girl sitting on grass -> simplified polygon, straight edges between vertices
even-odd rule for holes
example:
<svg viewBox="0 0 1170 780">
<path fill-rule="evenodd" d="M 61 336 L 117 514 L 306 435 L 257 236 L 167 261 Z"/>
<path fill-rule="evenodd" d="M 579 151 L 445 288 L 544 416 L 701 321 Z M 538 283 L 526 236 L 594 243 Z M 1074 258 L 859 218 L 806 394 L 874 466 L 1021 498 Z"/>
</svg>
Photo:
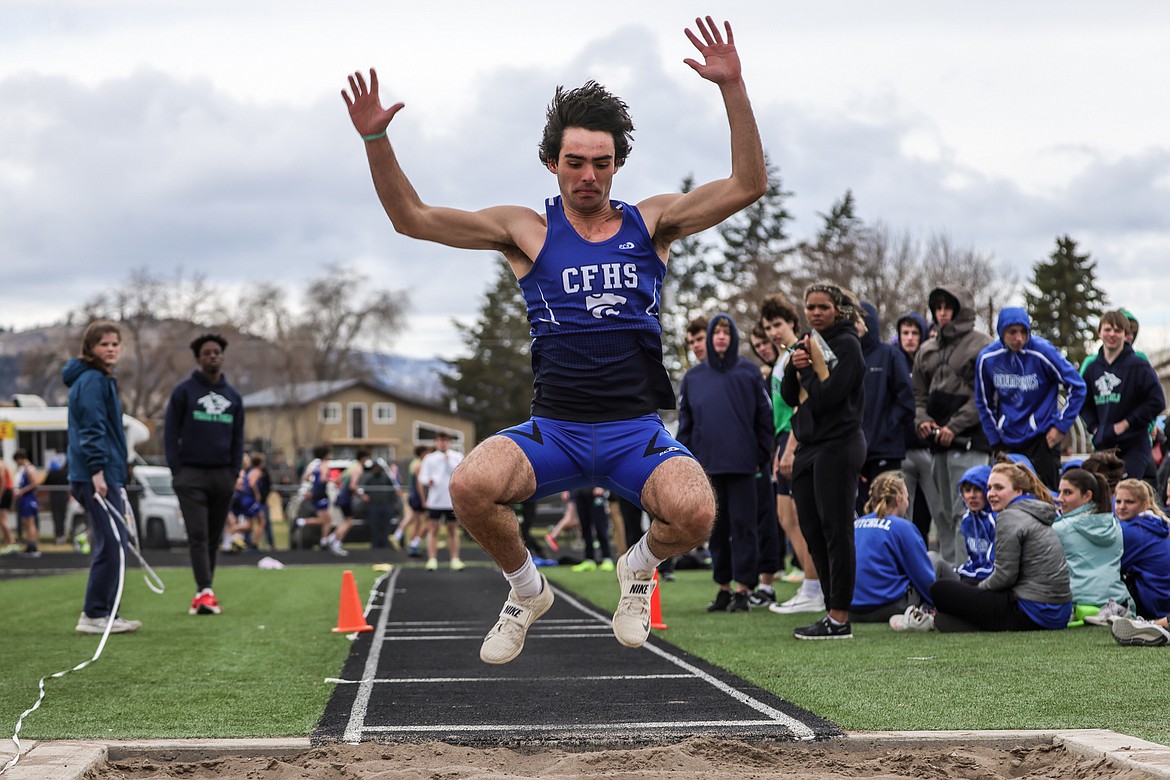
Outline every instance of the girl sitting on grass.
<svg viewBox="0 0 1170 780">
<path fill-rule="evenodd" d="M 907 489 L 900 472 L 888 471 L 873 479 L 865 509 L 868 514 L 854 521 L 854 541 L 856 553 L 856 580 L 849 620 L 864 623 L 887 622 L 891 617 L 902 615 L 908 608 L 929 605 L 928 593 L 935 580 L 934 567 L 921 535 L 913 523 L 903 518 L 909 506 Z"/>
<path fill-rule="evenodd" d="M 1071 468 L 1063 474 L 1059 483 L 1058 503 L 1061 514 L 1053 526 L 1062 544 L 1068 566 L 1073 600 L 1078 605 L 1098 607 L 1110 614 L 1121 616 L 1128 614 L 1130 596 L 1120 577 L 1122 553 L 1122 530 L 1111 511 L 1111 495 L 1105 477 L 1079 468 Z"/>
<path fill-rule="evenodd" d="M 1133 605 L 1140 616 L 1152 618 L 1170 615 L 1170 526 L 1167 517 L 1158 509 L 1153 492 L 1148 483 L 1135 479 L 1124 479 L 1117 485 L 1113 509 L 1121 525 L 1124 547 L 1120 563 L 1121 577 L 1133 598 Z"/>
<path fill-rule="evenodd" d="M 993 467 L 988 483 L 987 495 L 990 506 L 997 513 L 994 570 L 988 578 L 973 586 L 963 582 L 937 580 L 929 594 L 938 610 L 933 626 L 940 631 L 1018 631 L 1062 629 L 1066 627 L 1072 611 L 1072 597 L 1067 566 L 1059 539 L 1052 527 L 1057 512 L 1050 492 L 1030 470 L 1012 463 L 1000 463 Z"/>
</svg>

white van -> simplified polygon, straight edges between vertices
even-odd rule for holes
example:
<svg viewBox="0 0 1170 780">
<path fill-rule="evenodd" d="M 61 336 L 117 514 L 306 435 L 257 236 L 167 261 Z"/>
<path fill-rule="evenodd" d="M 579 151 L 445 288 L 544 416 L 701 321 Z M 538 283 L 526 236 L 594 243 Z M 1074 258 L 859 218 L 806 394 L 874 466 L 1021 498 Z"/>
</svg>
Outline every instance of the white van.
<svg viewBox="0 0 1170 780">
<path fill-rule="evenodd" d="M 186 529 L 176 494 L 173 487 L 171 470 L 167 466 L 133 465 L 132 470 L 132 485 L 129 489 L 142 549 L 166 549 L 175 544 L 182 544 L 188 541 Z M 67 511 L 67 529 L 89 524 L 86 511 L 72 498 Z"/>
<path fill-rule="evenodd" d="M 67 452 L 68 409 L 64 406 L 47 406 L 38 396 L 17 396 L 20 406 L 0 407 L 0 454 L 10 473 L 15 474 L 14 453 L 19 449 L 25 450 L 34 466 L 43 473 L 52 459 Z M 139 523 L 144 545 L 149 538 L 161 543 L 186 542 L 186 533 L 170 481 L 169 468 L 140 465 L 134 467 L 134 472 L 144 489 L 140 503 L 166 535 L 148 536 L 151 529 L 145 510 L 140 513 Z M 128 463 L 141 462 L 135 448 L 150 437 L 149 429 L 143 422 L 125 413 L 123 418 L 128 450 Z M 52 518 L 49 510 L 48 489 L 42 487 L 39 526 L 42 538 L 53 535 Z M 66 529 L 73 527 L 70 523 L 82 509 L 71 499 L 66 520 Z"/>
</svg>

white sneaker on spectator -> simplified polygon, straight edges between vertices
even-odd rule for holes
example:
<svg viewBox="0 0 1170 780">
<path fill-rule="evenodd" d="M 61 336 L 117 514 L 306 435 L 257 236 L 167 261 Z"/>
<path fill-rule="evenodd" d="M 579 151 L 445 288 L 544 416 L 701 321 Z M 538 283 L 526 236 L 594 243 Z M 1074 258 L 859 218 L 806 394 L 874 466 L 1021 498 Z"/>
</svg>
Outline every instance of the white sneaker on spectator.
<svg viewBox="0 0 1170 780">
<path fill-rule="evenodd" d="M 934 616 L 918 606 L 910 606 L 901 614 L 890 617 L 888 623 L 893 630 L 901 632 L 927 632 L 934 629 Z"/>
<path fill-rule="evenodd" d="M 1088 625 L 1106 626 L 1119 617 L 1128 617 L 1130 613 L 1128 606 L 1124 606 L 1120 604 L 1114 599 L 1110 598 L 1097 614 L 1086 616 L 1083 621 Z"/>
<path fill-rule="evenodd" d="M 821 612 L 825 611 L 825 603 L 823 595 L 814 596 L 807 594 L 801 589 L 793 597 L 783 602 L 769 605 L 768 609 L 772 612 L 779 614 L 788 614 Z"/>
<path fill-rule="evenodd" d="M 106 628 L 106 624 L 109 619 L 105 617 L 91 618 L 82 611 L 75 629 L 78 633 L 91 634 L 103 634 Z M 141 628 L 142 622 L 134 620 L 127 620 L 115 615 L 109 633 L 132 633 Z"/>
<path fill-rule="evenodd" d="M 1165 646 L 1170 644 L 1170 630 L 1148 620 L 1136 618 L 1119 617 L 1110 623 L 1111 634 L 1117 643 L 1124 646 Z"/>
</svg>

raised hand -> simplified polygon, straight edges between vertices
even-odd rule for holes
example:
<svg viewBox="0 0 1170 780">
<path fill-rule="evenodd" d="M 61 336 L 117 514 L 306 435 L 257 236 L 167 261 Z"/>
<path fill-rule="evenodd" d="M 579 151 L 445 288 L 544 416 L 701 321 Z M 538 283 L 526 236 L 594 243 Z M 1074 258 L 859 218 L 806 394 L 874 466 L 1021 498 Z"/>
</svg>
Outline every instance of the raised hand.
<svg viewBox="0 0 1170 780">
<path fill-rule="evenodd" d="M 364 137 L 384 133 L 395 114 L 404 107 L 404 103 L 399 102 L 385 109 L 381 105 L 378 93 L 378 79 L 375 69 L 370 69 L 370 82 L 368 88 L 363 73 L 356 72 L 348 78 L 352 97 L 346 90 L 342 90 L 341 94 L 347 106 L 351 120 L 358 133 Z"/>
<path fill-rule="evenodd" d="M 691 67 L 703 78 L 721 85 L 737 81 L 741 76 L 741 63 L 734 44 L 734 38 L 730 23 L 725 21 L 726 41 L 710 15 L 704 20 L 696 17 L 696 25 L 702 39 L 688 28 L 684 31 L 704 59 L 703 64 L 689 57 L 683 61 Z"/>
</svg>

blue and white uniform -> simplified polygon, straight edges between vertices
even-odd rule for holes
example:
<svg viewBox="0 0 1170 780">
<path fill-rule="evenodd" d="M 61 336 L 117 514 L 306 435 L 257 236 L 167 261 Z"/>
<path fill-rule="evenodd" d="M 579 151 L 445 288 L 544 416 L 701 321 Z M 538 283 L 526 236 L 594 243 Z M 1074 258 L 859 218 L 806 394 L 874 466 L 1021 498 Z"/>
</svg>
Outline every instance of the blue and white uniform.
<svg viewBox="0 0 1170 780">
<path fill-rule="evenodd" d="M 501 432 L 522 447 L 537 474 L 536 498 L 572 488 L 602 486 L 641 506 L 640 492 L 652 471 L 666 458 L 691 454 L 666 432 L 656 410 L 675 407 L 674 391 L 662 362 L 659 310 L 666 267 L 655 251 L 654 243 L 636 207 L 615 200 L 610 204 L 622 214 L 622 224 L 615 236 L 600 242 L 585 241 L 567 220 L 559 196 L 546 200 L 547 236 L 532 268 L 519 282 L 527 303 L 532 339 L 531 351 L 534 380 L 533 418 Z"/>
</svg>

